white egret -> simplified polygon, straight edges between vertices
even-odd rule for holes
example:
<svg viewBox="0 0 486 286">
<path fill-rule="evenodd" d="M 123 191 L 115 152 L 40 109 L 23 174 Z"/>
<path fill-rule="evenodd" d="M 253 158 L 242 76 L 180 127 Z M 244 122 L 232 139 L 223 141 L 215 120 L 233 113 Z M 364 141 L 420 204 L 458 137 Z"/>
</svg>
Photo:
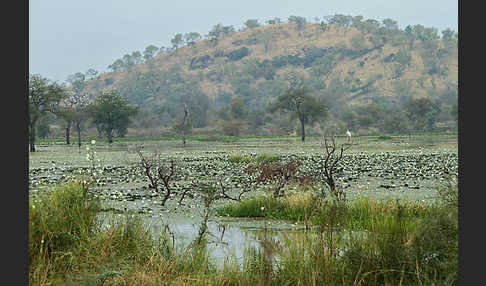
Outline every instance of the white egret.
<svg viewBox="0 0 486 286">
<path fill-rule="evenodd" d="M 348 137 L 348 142 L 350 140 L 352 135 L 350 131 L 348 130 L 350 129 L 347 129 L 346 134 Z"/>
</svg>

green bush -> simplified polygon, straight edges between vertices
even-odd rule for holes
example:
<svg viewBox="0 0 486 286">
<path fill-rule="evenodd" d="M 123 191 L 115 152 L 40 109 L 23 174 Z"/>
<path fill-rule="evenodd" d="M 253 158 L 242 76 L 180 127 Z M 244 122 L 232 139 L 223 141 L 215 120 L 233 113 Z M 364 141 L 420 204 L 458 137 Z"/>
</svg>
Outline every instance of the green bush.
<svg viewBox="0 0 486 286">
<path fill-rule="evenodd" d="M 228 59 L 231 61 L 236 61 L 241 59 L 249 54 L 249 52 L 248 48 L 244 47 L 241 48 L 236 50 L 234 50 L 232 51 L 227 54 Z"/>
<path fill-rule="evenodd" d="M 263 161 L 271 161 L 269 162 L 279 161 L 281 159 L 279 155 L 273 154 L 269 154 L 266 153 L 258 155 L 255 159 L 256 162 L 259 163 Z"/>
</svg>

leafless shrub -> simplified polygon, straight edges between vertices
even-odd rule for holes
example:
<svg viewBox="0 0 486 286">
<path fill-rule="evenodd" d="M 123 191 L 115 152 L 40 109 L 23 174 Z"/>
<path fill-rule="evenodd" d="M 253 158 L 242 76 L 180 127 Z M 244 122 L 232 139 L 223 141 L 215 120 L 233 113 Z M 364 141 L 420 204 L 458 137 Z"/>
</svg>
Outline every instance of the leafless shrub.
<svg viewBox="0 0 486 286">
<path fill-rule="evenodd" d="M 210 188 L 214 190 L 214 200 L 225 199 L 236 201 L 241 201 L 243 195 L 248 192 L 252 191 L 251 185 L 247 185 L 243 188 L 238 191 L 234 196 L 229 193 L 231 188 L 229 179 L 224 180 L 221 175 L 216 183 L 212 182 L 212 183 L 204 181 L 198 180 L 191 183 L 193 189 L 201 190 Z"/>
<path fill-rule="evenodd" d="M 337 147 L 334 136 L 332 134 L 331 138 L 325 137 L 324 142 L 320 147 L 325 151 L 316 163 L 319 165 L 318 172 L 322 180 L 328 187 L 331 195 L 336 199 L 340 201 L 346 199 L 345 193 L 343 191 L 336 188 L 335 175 L 337 173 L 337 169 L 338 163 L 342 160 L 344 152 L 348 150 L 352 146 L 351 142 L 344 143 Z"/>
<path fill-rule="evenodd" d="M 140 159 L 137 165 L 147 177 L 150 182 L 149 188 L 150 188 L 163 195 L 162 200 L 162 206 L 165 206 L 166 202 L 172 194 L 175 194 L 174 183 L 182 174 L 182 169 L 179 163 L 172 159 L 162 159 L 159 154 L 154 154 L 151 156 L 144 155 L 142 151 L 142 146 L 139 146 L 136 151 Z M 186 194 L 187 193 L 183 192 L 182 199 L 179 201 L 180 203 Z"/>
<path fill-rule="evenodd" d="M 311 182 L 311 177 L 299 175 L 299 168 L 303 163 L 297 159 L 292 159 L 285 162 L 276 161 L 278 162 L 263 161 L 257 164 L 248 166 L 245 170 L 248 174 L 254 178 L 254 182 L 260 184 L 271 183 L 274 187 L 274 197 L 280 197 L 284 195 L 284 188 L 286 184 L 291 182 L 301 184 Z"/>
</svg>

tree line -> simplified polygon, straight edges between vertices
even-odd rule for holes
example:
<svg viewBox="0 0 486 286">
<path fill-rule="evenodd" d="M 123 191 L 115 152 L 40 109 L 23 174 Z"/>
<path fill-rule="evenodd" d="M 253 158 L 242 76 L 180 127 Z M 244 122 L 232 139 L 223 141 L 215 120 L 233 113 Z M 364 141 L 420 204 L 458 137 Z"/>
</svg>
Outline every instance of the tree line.
<svg viewBox="0 0 486 286">
<path fill-rule="evenodd" d="M 115 132 L 120 136 L 124 136 L 133 116 L 139 111 L 138 107 L 129 105 L 128 100 L 124 97 L 116 90 L 102 92 L 96 97 L 88 93 L 84 93 L 84 86 L 88 74 L 78 73 L 69 78 L 72 85 L 68 86 L 54 82 L 38 74 L 33 74 L 29 75 L 29 86 L 28 101 L 29 107 L 28 120 L 29 142 L 29 152 L 36 152 L 35 144 L 37 124 L 45 116 L 52 114 L 66 122 L 66 131 L 65 136 L 67 144 L 70 144 L 70 135 L 71 127 L 75 127 L 78 137 L 78 146 L 81 147 L 81 130 L 84 124 L 87 120 L 91 120 L 96 127 L 100 135 L 103 134 L 108 138 L 109 143 L 112 143 Z"/>
<path fill-rule="evenodd" d="M 334 92 L 339 92 L 339 87 L 331 85 L 324 90 L 326 97 L 309 88 L 309 83 L 296 75 L 289 77 L 286 88 L 282 89 L 280 94 L 259 110 L 249 111 L 245 105 L 242 97 L 229 94 L 229 104 L 214 110 L 214 103 L 197 90 L 197 86 L 183 85 L 172 87 L 173 97 L 158 111 L 171 112 L 170 125 L 173 132 L 181 138 L 184 147 L 187 136 L 191 134 L 194 127 L 205 127 L 210 120 L 214 122 L 212 126 L 219 125 L 225 135 L 238 136 L 245 130 L 256 135 L 258 128 L 271 125 L 292 129 L 293 124 L 297 121 L 302 143 L 306 140 L 306 126 L 311 126 L 317 123 L 324 124 L 339 121 L 343 123 L 343 128 L 354 130 L 361 128 L 375 128 L 381 132 L 409 132 L 433 130 L 435 124 L 445 117 L 452 118 L 457 124 L 457 91 L 452 90 L 440 100 L 428 98 L 414 98 L 409 95 L 402 95 L 402 103 L 394 105 L 379 97 L 367 105 L 352 107 L 341 107 L 329 101 Z M 130 104 L 128 99 L 117 90 L 104 91 L 97 96 L 84 92 L 86 74 L 77 73 L 69 78 L 70 86 L 65 86 L 38 75 L 30 75 L 29 82 L 29 150 L 35 153 L 36 126 L 41 118 L 51 114 L 64 121 L 66 143 L 70 145 L 70 132 L 73 127 L 77 134 L 78 146 L 81 146 L 81 129 L 88 120 L 95 126 L 100 136 L 105 134 L 110 144 L 115 136 L 124 137 L 128 127 L 145 110 Z"/>
</svg>

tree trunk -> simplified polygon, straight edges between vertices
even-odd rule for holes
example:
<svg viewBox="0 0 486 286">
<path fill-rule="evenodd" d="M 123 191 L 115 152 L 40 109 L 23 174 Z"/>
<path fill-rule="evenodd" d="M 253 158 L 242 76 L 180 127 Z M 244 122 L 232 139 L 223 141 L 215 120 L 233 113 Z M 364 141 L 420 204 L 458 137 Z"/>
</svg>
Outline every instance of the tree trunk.
<svg viewBox="0 0 486 286">
<path fill-rule="evenodd" d="M 35 152 L 35 121 L 28 127 L 30 128 L 29 137 L 30 152 Z"/>
<path fill-rule="evenodd" d="M 186 120 L 189 115 L 189 109 L 187 105 L 185 103 L 184 106 L 184 116 L 182 122 L 182 137 L 183 147 L 185 147 L 186 143 L 186 133 L 185 135 L 186 129 Z"/>
<path fill-rule="evenodd" d="M 301 127 L 301 138 L 302 142 L 305 142 L 305 130 L 304 123 L 304 119 L 300 118 L 299 121 L 300 119 Z"/>
<path fill-rule="evenodd" d="M 69 121 L 71 120 L 67 121 L 66 131 L 65 132 L 66 144 L 69 145 L 70 145 L 70 135 L 71 121 Z"/>
<path fill-rule="evenodd" d="M 78 147 L 81 147 L 81 135 L 80 124 L 81 123 L 77 122 L 75 128 L 76 126 L 76 129 L 78 137 Z"/>
<path fill-rule="evenodd" d="M 114 132 L 110 131 L 112 132 L 108 132 L 107 136 L 108 138 L 108 142 L 111 144 L 113 141 L 113 134 L 112 133 Z"/>
</svg>

